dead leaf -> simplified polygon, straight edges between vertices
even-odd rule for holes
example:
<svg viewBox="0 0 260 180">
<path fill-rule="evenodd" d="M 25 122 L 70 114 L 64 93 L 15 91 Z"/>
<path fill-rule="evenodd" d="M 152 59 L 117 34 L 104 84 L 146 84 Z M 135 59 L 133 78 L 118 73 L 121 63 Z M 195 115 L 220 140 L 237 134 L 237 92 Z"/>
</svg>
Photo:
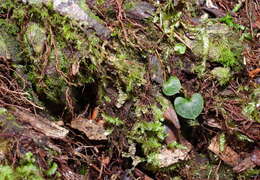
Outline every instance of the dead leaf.
<svg viewBox="0 0 260 180">
<path fill-rule="evenodd" d="M 32 128 L 44 134 L 49 137 L 56 138 L 65 138 L 66 136 L 69 132 L 68 130 L 50 121 L 46 118 L 40 117 L 42 116 L 32 114 L 32 113 L 21 111 L 17 109 L 12 111 L 14 112 L 13 113 L 18 119 L 20 121 L 28 123 L 32 126 Z"/>
<path fill-rule="evenodd" d="M 235 172 L 239 173 L 248 169 L 253 168 L 256 166 L 252 160 L 251 161 L 251 157 L 248 157 L 246 158 L 237 164 L 233 169 Z"/>
<path fill-rule="evenodd" d="M 227 164 L 232 166 L 236 166 L 240 160 L 240 156 L 233 150 L 228 146 L 226 144 L 223 152 L 220 151 L 220 147 L 219 140 L 218 136 L 215 136 L 211 141 L 211 142 L 208 148 L 210 150 L 217 155 Z"/>
<path fill-rule="evenodd" d="M 167 126 L 165 124 L 166 133 L 167 137 L 165 138 L 165 142 L 167 145 L 174 141 L 177 141 L 177 138 L 173 131 Z"/>
<path fill-rule="evenodd" d="M 90 140 L 107 140 L 107 134 L 102 124 L 95 122 L 97 121 L 91 120 L 90 120 L 82 118 L 77 118 L 71 122 L 71 127 L 78 130 L 83 132 Z"/>
<path fill-rule="evenodd" d="M 95 120 L 97 118 L 99 111 L 99 107 L 95 107 L 92 113 L 91 118 L 93 120 Z"/>
<path fill-rule="evenodd" d="M 160 150 L 157 160 L 158 158 L 160 168 L 167 167 L 176 163 L 182 160 L 186 160 L 189 159 L 189 155 L 188 153 L 192 150 L 188 148 L 184 149 L 178 149 L 178 148 L 174 150 L 170 150 L 165 147 L 166 148 L 162 148 L 161 151 Z"/>
<path fill-rule="evenodd" d="M 173 123 L 174 126 L 178 129 L 180 129 L 180 125 L 179 120 L 175 111 L 173 108 L 174 107 L 169 107 L 164 113 L 164 118 L 168 120 Z"/>
</svg>

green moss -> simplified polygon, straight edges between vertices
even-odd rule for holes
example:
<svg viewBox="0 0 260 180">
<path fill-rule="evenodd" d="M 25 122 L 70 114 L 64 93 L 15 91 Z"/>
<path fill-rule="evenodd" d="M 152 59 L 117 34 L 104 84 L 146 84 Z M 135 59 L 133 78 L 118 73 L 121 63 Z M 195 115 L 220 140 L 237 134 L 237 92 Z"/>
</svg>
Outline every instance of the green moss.
<svg viewBox="0 0 260 180">
<path fill-rule="evenodd" d="M 116 117 L 112 117 L 108 115 L 104 114 L 102 114 L 103 119 L 104 117 L 105 122 L 109 123 L 113 125 L 119 126 L 124 124 L 124 122 L 118 118 Z"/>
<path fill-rule="evenodd" d="M 167 147 L 174 150 L 175 149 L 185 149 L 183 150 L 187 149 L 187 147 L 182 145 L 183 144 L 180 144 L 176 141 L 175 141 L 171 142 L 171 143 L 167 145 Z"/>
<path fill-rule="evenodd" d="M 43 52 L 44 44 L 45 46 L 45 41 L 47 40 L 46 35 L 45 29 L 44 29 L 37 24 L 36 23 L 33 23 L 29 24 L 26 32 L 25 35 L 26 40 L 32 47 L 35 53 L 40 54 Z"/>
<path fill-rule="evenodd" d="M 131 1 L 126 1 L 123 5 L 124 10 L 128 10 L 132 9 L 135 5 L 135 2 Z"/>
<path fill-rule="evenodd" d="M 25 154 L 20 161 L 18 166 L 15 168 L 10 167 L 12 166 L 6 165 L 0 165 L 0 172 L 1 176 L 0 179 L 3 180 L 15 180 L 13 179 L 20 180 L 24 179 L 31 180 L 43 180 L 44 178 L 42 177 L 40 169 L 37 167 L 35 159 L 33 156 L 34 155 L 30 152 L 29 152 Z"/>
<path fill-rule="evenodd" d="M 18 26 L 14 23 L 7 21 L 9 20 L 0 19 L 0 26 L 2 30 L 10 35 L 17 35 L 17 34 L 20 30 Z"/>
<path fill-rule="evenodd" d="M 219 81 L 220 85 L 224 85 L 228 83 L 231 78 L 230 68 L 229 70 L 229 68 L 217 67 L 218 68 L 214 68 L 211 72 L 214 77 Z"/>
<path fill-rule="evenodd" d="M 226 67 L 233 67 L 233 66 L 238 64 L 238 60 L 236 58 L 235 54 L 231 51 L 230 47 L 224 45 L 222 46 L 223 45 L 219 46 L 219 58 L 216 59 L 216 61 L 220 63 Z M 214 46 L 214 45 L 215 44 L 211 45 Z"/>
<path fill-rule="evenodd" d="M 241 173 L 239 173 L 237 179 L 240 180 L 253 179 L 258 177 L 260 173 L 260 169 L 258 168 L 250 168 L 252 169 L 247 169 L 247 170 Z"/>
<path fill-rule="evenodd" d="M 260 122 L 259 116 L 260 118 L 260 113 L 257 107 L 259 107 L 260 105 L 260 88 L 258 88 L 254 90 L 250 96 L 250 98 L 249 102 L 246 102 L 248 103 L 244 105 L 242 113 L 250 119 L 257 122 Z"/>
<path fill-rule="evenodd" d="M 7 113 L 7 110 L 4 108 L 0 108 L 0 115 L 3 115 Z"/>
<path fill-rule="evenodd" d="M 8 59 L 12 59 L 13 61 L 13 62 L 17 63 L 21 61 L 21 50 L 18 42 L 15 37 L 15 36 L 11 35 L 13 34 L 12 30 L 11 30 L 7 27 L 1 27 L 0 30 L 0 56 L 2 56 Z M 1 18 L 0 20 L 0 25 L 1 23 Z M 6 23 L 8 24 L 7 21 Z M 11 26 L 12 28 L 12 25 Z"/>
<path fill-rule="evenodd" d="M 106 0 L 97 0 L 96 2 L 98 6 L 101 6 L 105 4 Z"/>
<path fill-rule="evenodd" d="M 135 61 L 133 61 L 127 60 L 127 58 L 126 54 L 118 54 L 117 56 L 113 56 L 109 58 L 111 64 L 118 70 L 117 72 L 119 77 L 124 84 L 125 85 L 126 93 L 128 93 L 132 91 L 137 88 L 138 88 L 146 83 L 146 80 L 144 79 L 145 71 L 144 65 Z"/>
<path fill-rule="evenodd" d="M 100 18 L 93 13 L 89 8 L 86 3 L 87 2 L 83 0 L 79 0 L 79 5 L 86 13 L 87 14 L 93 19 L 97 20 L 100 24 L 101 22 Z"/>
<path fill-rule="evenodd" d="M 162 143 L 165 137 L 166 137 L 164 125 L 160 122 L 139 122 L 135 124 L 133 128 L 129 134 L 129 138 L 135 141 L 140 144 L 141 144 L 142 148 L 143 151 L 147 159 L 146 160 L 148 161 L 158 152 L 162 146 Z"/>
</svg>

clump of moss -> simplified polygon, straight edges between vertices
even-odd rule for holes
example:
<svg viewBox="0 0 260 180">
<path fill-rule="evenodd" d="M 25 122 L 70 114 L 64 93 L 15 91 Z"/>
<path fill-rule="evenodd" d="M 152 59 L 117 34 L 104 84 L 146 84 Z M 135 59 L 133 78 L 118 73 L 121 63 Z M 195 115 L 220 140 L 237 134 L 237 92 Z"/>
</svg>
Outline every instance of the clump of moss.
<svg viewBox="0 0 260 180">
<path fill-rule="evenodd" d="M 34 23 L 30 23 L 28 26 L 27 30 L 25 34 L 25 39 L 32 47 L 35 53 L 39 54 L 42 53 L 44 48 L 45 42 L 47 39 L 45 29 L 39 26 L 38 24 Z"/>
<path fill-rule="evenodd" d="M 239 40 L 234 39 L 234 37 L 230 36 L 224 37 L 216 36 L 215 38 L 210 41 L 209 46 L 210 47 L 209 52 L 209 56 L 212 60 L 213 61 L 221 63 L 224 67 L 233 67 L 236 65 L 242 64 L 241 63 L 241 58 L 242 48 L 240 45 Z"/>
<path fill-rule="evenodd" d="M 211 72 L 214 77 L 219 81 L 220 85 L 224 85 L 229 82 L 229 81 L 231 77 L 230 69 L 228 68 L 220 67 L 216 67 L 218 68 L 214 68 Z"/>
<path fill-rule="evenodd" d="M 15 168 L 10 167 L 12 166 L 6 165 L 0 165 L 0 169 L 1 179 L 6 180 L 12 180 L 17 179 L 17 180 L 21 179 L 36 180 L 43 180 L 42 174 L 39 168 L 36 164 L 36 161 L 31 152 L 29 152 L 25 154 L 20 161 L 19 165 Z"/>
<path fill-rule="evenodd" d="M 253 91 L 253 92 L 250 96 L 250 102 L 247 103 L 244 107 L 242 113 L 248 117 L 248 118 L 257 122 L 260 122 L 259 118 L 260 116 L 259 108 L 260 106 L 260 88 L 258 88 Z"/>
<path fill-rule="evenodd" d="M 122 82 L 124 83 L 127 94 L 128 93 L 141 86 L 145 84 L 146 82 L 145 78 L 144 80 L 145 70 L 144 65 L 136 61 L 132 61 L 128 60 L 126 55 L 122 54 L 120 54 L 120 55 L 112 57 L 109 58 L 110 62 L 118 71 L 118 75 Z"/>
<path fill-rule="evenodd" d="M 17 31 L 16 26 L 4 20 L 0 19 L 0 56 L 4 57 L 8 59 L 10 59 L 14 60 L 12 61 L 17 63 L 21 61 L 20 50 L 19 44 L 15 37 L 12 33 Z M 5 23 L 4 27 L 3 25 L 2 27 L 2 23 Z"/>
<path fill-rule="evenodd" d="M 224 67 L 228 67 L 233 70 L 238 70 L 242 65 L 242 55 L 241 55 L 243 48 L 239 37 L 233 30 L 229 28 L 225 25 L 221 24 L 207 25 L 207 28 L 204 27 L 196 28 L 195 31 L 197 39 L 194 41 L 188 42 L 191 46 L 193 53 L 201 57 L 204 61 L 203 65 L 205 71 L 205 60 L 221 63 Z"/>
<path fill-rule="evenodd" d="M 136 111 L 137 118 L 140 119 L 146 115 L 152 115 L 153 117 L 153 121 L 148 122 L 144 121 L 140 121 L 136 122 L 134 126 L 130 132 L 128 136 L 129 138 L 130 139 L 136 142 L 141 145 L 142 149 L 143 152 L 145 156 L 144 160 L 148 163 L 149 168 L 154 169 L 158 169 L 160 166 L 160 162 L 158 158 L 158 154 L 159 154 L 161 149 L 165 147 L 164 144 L 164 140 L 167 135 L 166 133 L 165 126 L 163 123 L 164 119 L 163 115 L 170 102 L 162 96 L 158 95 L 156 99 L 157 102 L 148 106 L 144 106 L 139 102 L 135 103 L 136 108 L 135 113 Z"/>
<path fill-rule="evenodd" d="M 162 123 L 160 122 L 140 122 L 136 123 L 133 129 L 130 134 L 130 138 L 141 144 L 142 146 L 143 151 L 146 156 L 149 156 L 149 154 L 153 153 L 158 151 L 161 146 L 162 148 L 162 142 L 164 139 L 166 135 L 165 133 L 165 129 Z"/>
</svg>

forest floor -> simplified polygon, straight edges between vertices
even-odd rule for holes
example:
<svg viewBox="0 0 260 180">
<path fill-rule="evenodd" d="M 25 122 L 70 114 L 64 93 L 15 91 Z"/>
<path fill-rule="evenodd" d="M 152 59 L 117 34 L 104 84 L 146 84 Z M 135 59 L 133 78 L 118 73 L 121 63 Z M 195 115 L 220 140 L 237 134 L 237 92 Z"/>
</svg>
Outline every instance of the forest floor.
<svg viewBox="0 0 260 180">
<path fill-rule="evenodd" d="M 125 180 L 139 179 L 148 180 L 189 180 L 194 179 L 239 180 L 260 179 L 260 52 L 260 2 L 256 0 L 157 0 L 135 1 L 113 0 L 73 0 L 69 1 L 51 0 L 0 0 L 0 180 L 26 179 L 31 180 L 39 179 L 94 180 L 98 179 Z"/>
</svg>

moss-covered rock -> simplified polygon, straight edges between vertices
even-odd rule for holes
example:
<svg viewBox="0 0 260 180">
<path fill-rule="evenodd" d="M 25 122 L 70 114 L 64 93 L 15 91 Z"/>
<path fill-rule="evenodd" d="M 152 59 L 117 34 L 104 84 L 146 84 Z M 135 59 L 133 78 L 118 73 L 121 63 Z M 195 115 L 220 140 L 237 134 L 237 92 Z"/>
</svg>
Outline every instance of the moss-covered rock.
<svg viewBox="0 0 260 180">
<path fill-rule="evenodd" d="M 11 59 L 13 62 L 18 63 L 21 61 L 21 56 L 20 58 L 21 50 L 18 41 L 17 42 L 16 37 L 10 34 L 8 34 L 8 29 L 1 27 L 0 30 L 0 56 L 1 56 L 7 59 Z"/>
<path fill-rule="evenodd" d="M 25 39 L 32 48 L 36 54 L 40 54 L 43 53 L 44 47 L 47 39 L 45 29 L 41 27 L 38 24 L 34 23 L 29 23 L 27 30 L 25 34 Z"/>
</svg>

